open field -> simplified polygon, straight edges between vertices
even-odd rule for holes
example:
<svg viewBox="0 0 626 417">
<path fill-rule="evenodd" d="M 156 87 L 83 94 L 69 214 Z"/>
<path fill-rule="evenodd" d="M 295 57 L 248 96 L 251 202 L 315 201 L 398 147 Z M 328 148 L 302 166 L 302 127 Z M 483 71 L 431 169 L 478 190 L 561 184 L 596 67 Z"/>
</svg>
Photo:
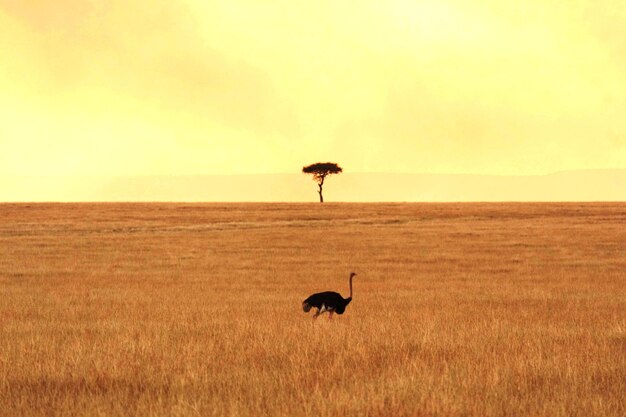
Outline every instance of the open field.
<svg viewBox="0 0 626 417">
<path fill-rule="evenodd" d="M 323 204 L 0 204 L 0 416 L 212 416 L 626 416 L 626 204 Z M 354 299 L 343 316 L 322 316 L 315 322 L 301 311 L 301 301 L 315 291 L 336 290 L 347 296 L 349 271 L 360 274 L 354 280 Z"/>
</svg>

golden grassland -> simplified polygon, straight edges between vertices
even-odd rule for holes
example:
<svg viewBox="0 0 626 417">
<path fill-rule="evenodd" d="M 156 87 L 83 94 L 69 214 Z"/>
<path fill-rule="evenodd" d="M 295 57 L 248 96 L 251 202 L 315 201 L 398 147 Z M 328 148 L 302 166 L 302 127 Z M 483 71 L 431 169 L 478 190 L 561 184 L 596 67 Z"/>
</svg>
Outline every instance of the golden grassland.
<svg viewBox="0 0 626 417">
<path fill-rule="evenodd" d="M 0 204 L 0 416 L 305 416 L 626 416 L 626 204 L 154 204 Z M 315 291 L 336 290 L 347 296 L 349 271 L 360 274 L 354 280 L 354 299 L 343 316 L 312 318 L 301 311 L 301 301 Z"/>
</svg>

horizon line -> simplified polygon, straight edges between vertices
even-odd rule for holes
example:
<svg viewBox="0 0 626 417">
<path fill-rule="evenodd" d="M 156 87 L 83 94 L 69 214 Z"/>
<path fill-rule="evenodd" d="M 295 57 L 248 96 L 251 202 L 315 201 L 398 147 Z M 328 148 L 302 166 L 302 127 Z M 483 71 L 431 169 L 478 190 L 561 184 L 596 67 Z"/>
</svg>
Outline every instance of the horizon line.
<svg viewBox="0 0 626 417">
<path fill-rule="evenodd" d="M 256 173 L 201 173 L 193 174 L 189 173 L 175 174 L 101 174 L 87 173 L 65 174 L 0 174 L 0 178 L 5 177 L 106 177 L 114 178 L 123 177 L 198 177 L 219 176 L 224 177 L 243 176 L 295 175 L 308 174 L 300 172 L 258 172 Z M 343 172 L 335 175 L 345 174 L 354 175 L 421 175 L 462 176 L 479 176 L 502 177 L 535 177 L 555 175 L 574 172 L 599 172 L 626 171 L 626 167 L 621 168 L 595 168 L 567 169 L 538 174 L 508 174 L 486 173 L 474 173 L 470 172 L 456 173 L 432 172 L 400 172 L 378 171 L 363 171 Z"/>
</svg>

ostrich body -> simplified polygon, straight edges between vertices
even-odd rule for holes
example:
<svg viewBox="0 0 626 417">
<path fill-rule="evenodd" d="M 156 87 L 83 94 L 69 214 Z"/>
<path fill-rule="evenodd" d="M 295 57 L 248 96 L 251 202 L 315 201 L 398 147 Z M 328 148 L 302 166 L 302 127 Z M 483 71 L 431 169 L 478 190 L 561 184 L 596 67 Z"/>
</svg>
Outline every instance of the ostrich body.
<svg viewBox="0 0 626 417">
<path fill-rule="evenodd" d="M 302 305 L 304 312 L 309 312 L 311 308 L 315 307 L 317 310 L 313 317 L 314 320 L 321 314 L 325 312 L 329 312 L 329 319 L 332 319 L 333 314 L 336 313 L 340 315 L 344 313 L 347 306 L 352 300 L 352 280 L 356 273 L 352 272 L 349 279 L 350 294 L 348 298 L 344 299 L 339 293 L 331 291 L 322 292 L 313 294 L 303 301 Z"/>
</svg>

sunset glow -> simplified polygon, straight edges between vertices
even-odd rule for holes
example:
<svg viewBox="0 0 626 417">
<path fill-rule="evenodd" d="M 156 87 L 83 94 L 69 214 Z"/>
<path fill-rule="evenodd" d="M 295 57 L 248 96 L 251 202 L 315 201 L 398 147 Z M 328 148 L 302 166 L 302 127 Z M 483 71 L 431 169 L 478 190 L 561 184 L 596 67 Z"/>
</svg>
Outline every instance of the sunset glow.
<svg viewBox="0 0 626 417">
<path fill-rule="evenodd" d="M 330 160 L 338 162 L 349 172 L 535 175 L 567 170 L 626 168 L 626 3 L 620 0 L 503 2 L 470 0 L 310 1 L 91 0 L 0 0 L 0 179 L 5 182 L 13 176 L 215 175 L 219 174 L 296 173 L 307 163 Z"/>
</svg>

